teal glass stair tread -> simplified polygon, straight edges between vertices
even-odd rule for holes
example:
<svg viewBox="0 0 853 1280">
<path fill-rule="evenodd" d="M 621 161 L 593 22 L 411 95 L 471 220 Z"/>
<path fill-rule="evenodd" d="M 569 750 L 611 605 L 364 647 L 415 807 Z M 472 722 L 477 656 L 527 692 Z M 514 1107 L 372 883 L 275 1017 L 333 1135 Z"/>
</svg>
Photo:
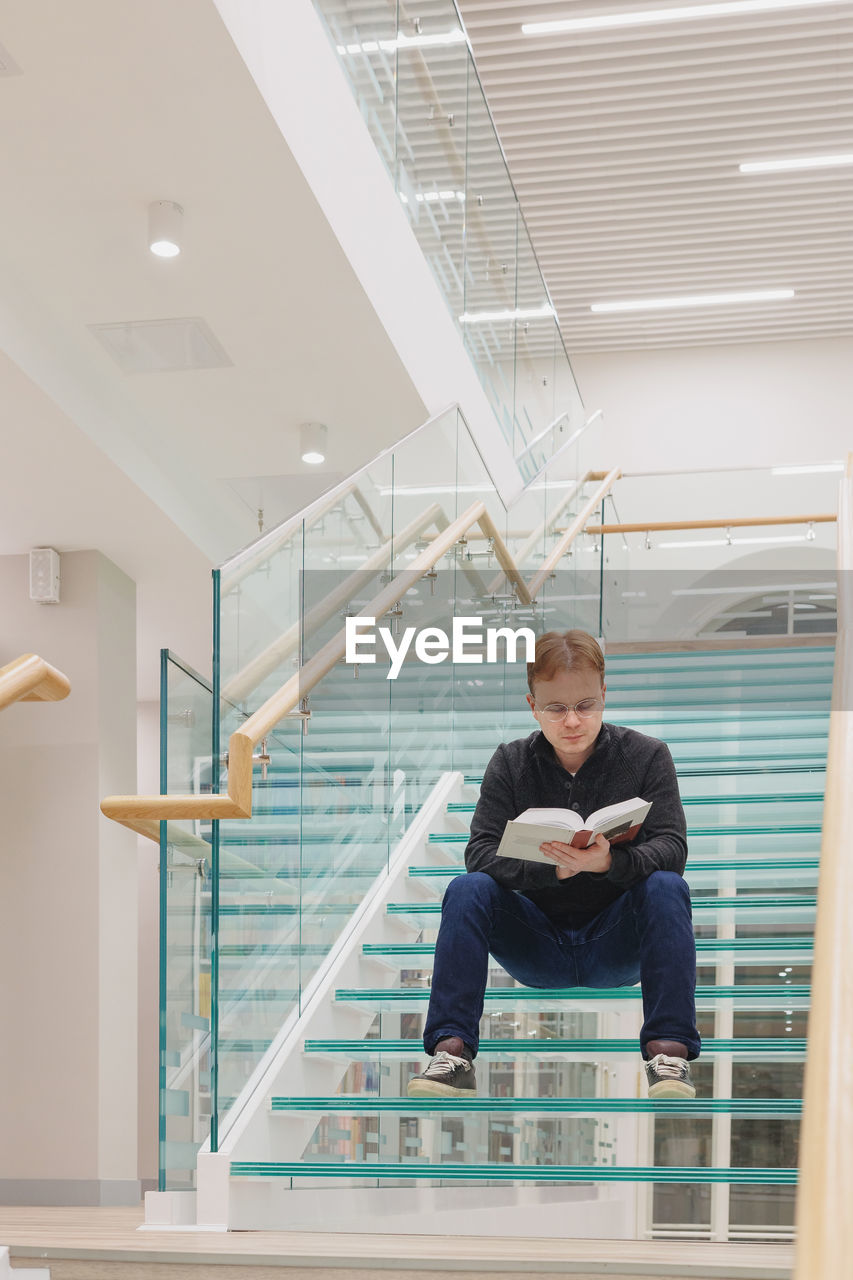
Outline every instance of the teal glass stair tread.
<svg viewBox="0 0 853 1280">
<path fill-rule="evenodd" d="M 777 667 L 794 668 L 798 674 L 804 669 L 808 671 L 823 670 L 831 677 L 834 665 L 834 649 L 829 645 L 787 650 L 762 649 L 700 650 L 684 651 L 678 663 L 674 652 L 663 650 L 658 653 L 645 653 L 641 665 L 636 665 L 636 657 L 632 655 L 609 654 L 607 660 L 608 677 L 618 679 L 629 674 L 645 674 L 649 668 L 656 672 L 665 673 L 706 668 L 742 671 L 748 673 L 755 667 L 764 670 Z M 743 662 L 743 666 L 734 665 L 734 659 Z"/>
<path fill-rule="evenodd" d="M 699 1117 L 720 1114 L 751 1118 L 770 1116 L 799 1116 L 802 1111 L 802 1100 L 797 1098 L 767 1099 L 732 1098 L 676 1099 L 659 1100 L 649 1099 L 592 1097 L 585 1098 L 523 1097 L 422 1098 L 330 1095 L 325 1097 L 272 1097 L 270 1105 L 272 1113 L 305 1112 L 377 1114 L 387 1112 L 402 1114 L 434 1113 L 534 1113 L 585 1114 L 589 1115 L 618 1113 L 641 1114 L 661 1114 Z"/>
<path fill-rule="evenodd" d="M 220 833 L 220 845 L 231 847 L 251 846 L 316 845 L 328 846 L 332 837 L 336 846 L 352 849 L 360 846 L 374 850 L 388 847 L 389 843 L 397 843 L 386 828 L 370 828 L 363 834 L 351 832 L 346 825 L 347 815 L 328 815 L 331 826 L 326 830 L 306 830 L 297 822 L 291 827 L 253 827 L 249 830 L 230 830 Z M 244 823 L 245 827 L 249 827 L 250 823 Z"/>
<path fill-rule="evenodd" d="M 818 857 L 746 857 L 740 858 L 736 857 L 722 858 L 689 858 L 686 871 L 695 873 L 713 871 L 776 871 L 815 870 L 819 869 L 820 861 Z M 456 863 L 439 867 L 411 866 L 407 872 L 411 878 L 441 878 L 458 875 L 465 872 L 464 864 Z"/>
<path fill-rule="evenodd" d="M 349 914 L 355 911 L 359 904 L 355 901 L 342 903 L 338 902 L 310 901 L 303 903 L 301 913 L 298 904 L 280 903 L 222 903 L 219 910 L 221 916 L 251 916 L 270 917 L 281 916 L 290 917 L 301 914 L 306 918 L 313 914 Z"/>
<path fill-rule="evenodd" d="M 231 1177 L 278 1178 L 323 1178 L 415 1180 L 518 1182 L 523 1181 L 575 1183 L 616 1182 L 778 1184 L 792 1184 L 797 1182 L 797 1169 L 782 1167 L 758 1168 L 747 1167 L 647 1166 L 622 1167 L 601 1165 L 571 1166 L 546 1165 L 433 1163 L 408 1161 L 397 1163 L 324 1162 L 320 1161 L 278 1163 L 280 1162 L 231 1162 Z"/>
<path fill-rule="evenodd" d="M 299 990 L 292 988 L 236 988 L 220 987 L 219 996 L 220 1004 L 245 1001 L 269 1003 L 293 1003 L 299 998 Z"/>
<path fill-rule="evenodd" d="M 280 864 L 270 867 L 248 865 L 244 868 L 224 870 L 220 871 L 220 880 L 236 881 L 245 880 L 249 881 L 258 880 L 269 881 L 280 888 L 290 880 L 293 869 L 301 866 L 297 851 L 291 864 L 284 868 Z M 349 867 L 333 873 L 330 865 L 320 866 L 313 874 L 310 868 L 302 867 L 302 879 L 313 886 L 335 879 L 356 880 L 371 876 L 375 878 L 378 871 L 384 868 L 387 864 L 384 854 L 374 857 L 374 865 Z"/>
<path fill-rule="evenodd" d="M 329 793 L 324 804 L 318 801 L 313 804 L 288 805 L 284 804 L 253 805 L 252 818 L 291 817 L 306 816 L 310 821 L 322 817 L 334 818 L 344 816 L 348 818 L 371 818 L 377 821 L 384 820 L 386 810 L 382 807 L 373 807 L 355 798 L 344 804 L 343 797 L 336 792 Z M 413 805 L 401 805 L 398 811 L 411 816 L 415 810 Z"/>
<path fill-rule="evenodd" d="M 487 987 L 484 996 L 486 1003 L 518 1001 L 586 1001 L 640 999 L 643 991 L 639 985 L 605 988 L 576 987 L 572 988 Z M 696 999 L 777 1000 L 784 1002 L 809 1000 L 811 989 L 809 985 L 793 984 L 783 986 L 758 984 L 696 986 Z M 429 1002 L 430 988 L 400 988 L 394 989 L 337 989 L 334 998 L 341 1003 L 364 1002 L 395 1002 L 402 1001 Z"/>
<path fill-rule="evenodd" d="M 698 953 L 719 951 L 737 953 L 761 952 L 774 950 L 794 952 L 812 952 L 814 945 L 813 936 L 797 937 L 754 937 L 730 939 L 722 938 L 704 938 L 695 940 Z M 362 944 L 363 955 L 394 956 L 430 956 L 434 954 L 435 943 L 413 942 L 415 943 L 402 943 Z"/>
<path fill-rule="evenodd" d="M 755 909 L 812 908 L 816 906 L 816 896 L 812 895 L 783 896 L 744 895 L 736 897 L 693 898 L 692 903 L 693 909 Z M 389 903 L 385 909 L 389 914 L 432 915 L 441 915 L 441 905 L 439 901 L 419 903 Z"/>
<path fill-rule="evenodd" d="M 284 956 L 289 955 L 287 945 L 276 942 L 268 943 L 255 942 L 257 943 L 237 943 L 231 944 L 227 943 L 221 944 L 219 950 L 220 958 L 229 959 L 253 957 Z M 330 946 L 323 946 L 323 953 L 327 954 Z"/>
<path fill-rule="evenodd" d="M 515 1056 L 527 1054 L 576 1054 L 605 1056 L 613 1054 L 631 1054 L 640 1056 L 637 1038 L 543 1038 L 480 1039 L 479 1054 L 497 1054 Z M 794 1058 L 805 1055 L 806 1039 L 801 1037 L 744 1037 L 735 1039 L 711 1038 L 702 1041 L 702 1056 L 728 1054 L 760 1057 L 767 1055 L 775 1057 Z M 330 1053 L 358 1057 L 374 1057 L 386 1053 L 407 1055 L 414 1059 L 424 1057 L 421 1040 L 409 1039 L 308 1039 L 304 1042 L 304 1053 Z"/>
<path fill-rule="evenodd" d="M 304 904 L 301 913 L 299 905 L 283 903 L 259 904 L 221 904 L 219 910 L 221 916 L 273 916 L 293 917 L 301 914 L 305 917 L 309 917 L 313 914 L 323 915 L 330 914 L 352 914 L 359 903 L 313 902 Z M 190 908 L 188 914 L 192 913 Z"/>
<path fill-rule="evenodd" d="M 809 691 L 817 689 L 828 694 L 833 676 L 830 670 L 801 669 L 786 677 L 781 670 L 766 670 L 762 664 L 762 668 L 745 673 L 727 668 L 714 669 L 705 680 L 700 678 L 701 670 L 691 669 L 664 671 L 660 669 L 644 673 L 639 671 L 632 673 L 646 676 L 632 684 L 626 678 L 627 672 L 619 672 L 613 679 L 608 675 L 608 704 L 622 705 L 622 700 L 633 693 L 658 692 L 665 694 L 698 690 L 711 694 L 718 690 L 725 693 L 749 695 L 752 690 L 783 689 L 787 695 L 791 687 L 789 681 L 796 680 L 796 687 Z"/>
<path fill-rule="evenodd" d="M 769 804 L 822 803 L 824 798 L 824 790 L 805 792 L 786 792 L 782 794 L 745 794 L 682 796 L 682 802 L 685 808 L 696 806 L 732 804 Z M 462 814 L 473 814 L 476 806 L 473 802 L 449 802 L 446 806 L 447 813 Z"/>
<path fill-rule="evenodd" d="M 756 760 L 745 760 L 739 764 L 721 764 L 716 768 L 710 763 L 696 762 L 676 765 L 678 776 L 683 779 L 695 777 L 720 777 L 786 774 L 791 773 L 802 773 L 825 776 L 826 751 L 809 758 L 799 755 L 795 757 L 780 757 L 771 762 Z"/>
<path fill-rule="evenodd" d="M 230 1039 L 224 1038 L 219 1041 L 219 1053 L 238 1054 L 248 1053 L 255 1054 L 264 1054 L 272 1043 L 272 1037 L 265 1038 L 248 1038 Z"/>
<path fill-rule="evenodd" d="M 816 834 L 822 831 L 821 822 L 803 823 L 775 823 L 753 824 L 744 822 L 733 825 L 717 825 L 705 827 L 695 826 L 688 823 L 687 832 L 688 838 L 693 837 L 732 836 L 802 834 Z M 428 844 L 453 844 L 468 843 L 469 831 L 446 833 L 429 833 Z"/>
</svg>

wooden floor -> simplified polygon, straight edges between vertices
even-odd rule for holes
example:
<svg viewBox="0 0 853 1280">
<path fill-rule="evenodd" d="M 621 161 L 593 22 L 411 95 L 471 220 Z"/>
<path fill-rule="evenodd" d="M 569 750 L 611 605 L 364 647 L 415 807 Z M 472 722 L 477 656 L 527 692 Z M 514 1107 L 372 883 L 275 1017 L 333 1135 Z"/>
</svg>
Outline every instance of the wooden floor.
<svg viewBox="0 0 853 1280">
<path fill-rule="evenodd" d="M 13 1269 L 49 1265 L 52 1280 L 199 1280 L 208 1274 L 220 1280 L 346 1280 L 357 1270 L 360 1280 L 434 1280 L 438 1271 L 445 1280 L 487 1280 L 499 1273 L 501 1280 L 522 1280 L 548 1274 L 567 1274 L 574 1280 L 599 1280 L 605 1275 L 631 1280 L 665 1277 L 676 1280 L 700 1277 L 736 1280 L 790 1280 L 794 1252 L 791 1245 L 713 1244 L 690 1242 L 571 1241 L 278 1232 L 249 1232 L 138 1231 L 143 1219 L 141 1208 L 0 1208 L 0 1245 L 10 1245 Z"/>
</svg>

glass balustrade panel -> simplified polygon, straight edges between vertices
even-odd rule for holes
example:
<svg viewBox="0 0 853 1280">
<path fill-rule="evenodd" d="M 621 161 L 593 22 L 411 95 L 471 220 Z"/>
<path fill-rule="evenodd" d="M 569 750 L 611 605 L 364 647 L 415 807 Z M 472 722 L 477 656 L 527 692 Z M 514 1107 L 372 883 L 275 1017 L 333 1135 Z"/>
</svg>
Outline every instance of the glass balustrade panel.
<svg viewBox="0 0 853 1280">
<path fill-rule="evenodd" d="M 160 822 L 160 1089 L 159 1186 L 161 1190 L 186 1190 L 194 1187 L 197 1150 L 207 1137 L 211 1106 L 211 923 L 210 898 L 212 851 L 205 824 L 189 820 Z M 161 791 L 165 794 L 208 795 L 213 788 L 212 749 L 213 703 L 211 685 L 168 650 L 161 651 L 161 700 L 160 709 Z"/>
<path fill-rule="evenodd" d="M 605 524 L 616 529 L 605 534 L 605 586 L 603 607 L 607 637 L 616 642 L 685 640 L 754 644 L 765 638 L 773 642 L 812 643 L 836 632 L 835 520 L 807 518 L 834 515 L 838 477 L 831 473 L 792 476 L 775 474 L 768 468 L 737 471 L 624 477 L 606 506 Z M 652 511 L 657 523 L 714 521 L 714 527 L 642 528 Z M 718 495 L 723 480 L 726 488 L 726 510 L 721 513 Z"/>
<path fill-rule="evenodd" d="M 394 183 L 397 196 L 462 336 L 505 437 L 514 449 L 522 476 L 528 480 L 562 440 L 553 438 L 548 426 L 563 414 L 573 432 L 583 424 L 583 408 L 546 287 L 519 209 L 518 201 L 456 6 L 449 0 L 430 0 L 418 5 L 379 3 L 368 8 L 345 0 L 315 0 L 365 123 Z"/>
<path fill-rule="evenodd" d="M 464 40 L 445 40 L 455 31 L 462 35 L 452 7 L 444 0 L 426 0 L 410 18 L 402 4 L 398 11 L 396 93 L 397 98 L 395 180 L 400 201 L 428 264 L 457 323 L 464 307 L 463 250 L 465 227 L 465 152 L 467 117 L 469 51 Z"/>
<path fill-rule="evenodd" d="M 394 172 L 397 151 L 396 120 L 397 109 L 396 92 L 398 20 L 397 5 L 391 0 L 385 0 L 367 7 L 344 0 L 324 0 L 316 7 L 324 21 L 371 137 L 389 172 Z"/>
</svg>

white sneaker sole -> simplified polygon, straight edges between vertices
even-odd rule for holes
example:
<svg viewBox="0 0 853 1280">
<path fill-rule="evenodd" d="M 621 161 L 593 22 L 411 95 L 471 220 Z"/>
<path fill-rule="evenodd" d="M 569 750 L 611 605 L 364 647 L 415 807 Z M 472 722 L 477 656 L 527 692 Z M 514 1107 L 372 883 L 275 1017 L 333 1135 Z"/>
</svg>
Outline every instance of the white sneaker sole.
<svg viewBox="0 0 853 1280">
<path fill-rule="evenodd" d="M 651 1086 L 648 1091 L 648 1098 L 653 1099 L 663 1099 L 672 1098 L 691 1099 L 695 1098 L 696 1092 L 695 1087 L 682 1081 L 673 1080 L 659 1082 Z"/>
<path fill-rule="evenodd" d="M 417 1079 L 411 1079 L 407 1087 L 407 1097 L 414 1098 L 449 1097 L 470 1098 L 476 1097 L 476 1089 L 466 1088 L 460 1088 L 432 1081 Z"/>
</svg>

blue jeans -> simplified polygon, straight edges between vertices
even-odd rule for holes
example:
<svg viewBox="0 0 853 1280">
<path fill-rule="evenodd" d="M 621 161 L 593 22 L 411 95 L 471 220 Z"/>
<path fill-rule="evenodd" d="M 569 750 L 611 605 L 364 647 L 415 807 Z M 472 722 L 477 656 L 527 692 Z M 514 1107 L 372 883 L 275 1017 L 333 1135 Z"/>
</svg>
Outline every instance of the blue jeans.
<svg viewBox="0 0 853 1280">
<path fill-rule="evenodd" d="M 431 1055 L 440 1039 L 459 1036 L 476 1055 L 488 973 L 489 953 L 516 980 L 531 988 L 589 987 L 610 988 L 642 983 L 644 1018 L 639 1044 L 644 1058 L 648 1041 L 671 1040 L 685 1044 L 690 1060 L 699 1056 L 700 1042 L 695 1013 L 696 955 L 688 885 L 680 874 L 658 870 L 631 888 L 581 928 L 559 928 L 528 899 L 481 872 L 463 874 L 452 880 L 444 896 L 424 1038 L 425 1051 Z"/>
</svg>

